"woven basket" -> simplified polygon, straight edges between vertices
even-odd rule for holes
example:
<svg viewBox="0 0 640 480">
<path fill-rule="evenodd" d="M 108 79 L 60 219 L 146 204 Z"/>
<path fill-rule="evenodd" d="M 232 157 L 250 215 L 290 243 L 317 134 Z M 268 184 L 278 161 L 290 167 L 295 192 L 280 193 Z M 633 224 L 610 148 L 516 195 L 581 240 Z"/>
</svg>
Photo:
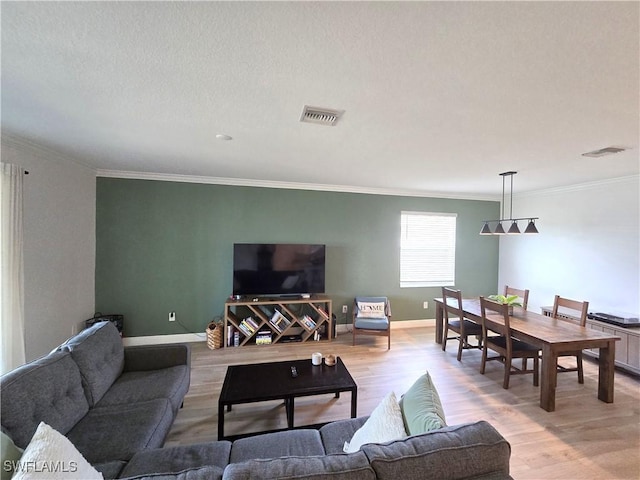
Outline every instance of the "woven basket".
<svg viewBox="0 0 640 480">
<path fill-rule="evenodd" d="M 222 326 L 221 324 L 214 322 L 210 322 L 206 329 L 207 341 L 208 348 L 212 349 L 216 349 L 221 348 L 223 343 Z"/>
</svg>

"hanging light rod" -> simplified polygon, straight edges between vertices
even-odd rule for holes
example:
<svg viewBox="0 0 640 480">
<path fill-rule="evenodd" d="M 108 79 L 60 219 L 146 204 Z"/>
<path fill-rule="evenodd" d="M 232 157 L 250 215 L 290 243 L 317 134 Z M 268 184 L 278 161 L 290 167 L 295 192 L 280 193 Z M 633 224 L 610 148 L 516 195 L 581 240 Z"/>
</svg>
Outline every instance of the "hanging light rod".
<svg viewBox="0 0 640 480">
<path fill-rule="evenodd" d="M 513 218 L 513 176 L 518 173 L 515 171 L 509 171 L 498 174 L 502 177 L 503 186 L 502 187 L 502 200 L 501 205 L 502 209 L 501 218 L 497 220 L 484 220 L 480 235 L 517 235 L 522 233 L 527 234 L 539 234 L 534 222 L 540 217 L 531 217 Z M 509 218 L 505 218 L 505 177 L 510 177 L 510 203 Z M 517 222 L 520 221 L 528 221 L 527 227 L 521 232 Z M 511 222 L 511 225 L 506 232 L 504 228 L 503 223 Z M 491 223 L 498 223 L 493 231 L 490 226 Z"/>
</svg>

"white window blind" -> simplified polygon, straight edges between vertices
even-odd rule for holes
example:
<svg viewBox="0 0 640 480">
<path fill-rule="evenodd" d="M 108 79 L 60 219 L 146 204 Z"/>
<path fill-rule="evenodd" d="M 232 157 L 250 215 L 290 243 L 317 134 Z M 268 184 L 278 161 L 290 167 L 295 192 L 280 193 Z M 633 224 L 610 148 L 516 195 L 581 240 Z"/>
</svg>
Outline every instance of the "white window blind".
<svg viewBox="0 0 640 480">
<path fill-rule="evenodd" d="M 455 264 L 456 214 L 445 213 L 401 212 L 400 287 L 451 286 L 455 284 Z"/>
</svg>

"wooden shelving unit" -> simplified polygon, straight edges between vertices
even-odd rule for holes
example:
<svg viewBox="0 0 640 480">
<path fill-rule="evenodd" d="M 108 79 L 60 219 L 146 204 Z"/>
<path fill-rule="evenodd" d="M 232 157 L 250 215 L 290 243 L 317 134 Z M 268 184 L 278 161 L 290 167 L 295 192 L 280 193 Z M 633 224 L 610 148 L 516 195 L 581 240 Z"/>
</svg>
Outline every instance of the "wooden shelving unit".
<svg viewBox="0 0 640 480">
<path fill-rule="evenodd" d="M 238 346 L 264 344 L 265 333 L 271 336 L 271 344 L 295 341 L 308 341 L 317 335 L 323 340 L 331 340 L 333 335 L 332 302 L 329 298 L 323 295 L 315 295 L 309 298 L 267 298 L 232 300 L 225 303 L 224 316 L 224 333 L 225 337 L 223 343 L 225 347 L 234 347 L 233 335 L 238 331 Z M 259 336 L 262 340 L 257 341 Z"/>
</svg>

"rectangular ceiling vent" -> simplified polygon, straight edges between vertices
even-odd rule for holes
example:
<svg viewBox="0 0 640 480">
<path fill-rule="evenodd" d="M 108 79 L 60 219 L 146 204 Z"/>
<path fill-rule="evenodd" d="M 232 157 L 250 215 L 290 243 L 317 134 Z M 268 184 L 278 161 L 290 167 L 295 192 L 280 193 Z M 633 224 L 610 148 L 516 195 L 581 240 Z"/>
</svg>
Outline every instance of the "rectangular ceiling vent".
<svg viewBox="0 0 640 480">
<path fill-rule="evenodd" d="M 581 156 L 589 157 L 593 157 L 595 158 L 617 153 L 621 152 L 626 150 L 624 148 L 612 147 L 607 147 L 601 149 L 581 154 L 583 155 Z"/>
<path fill-rule="evenodd" d="M 303 122 L 329 126 L 334 126 L 342 115 L 344 111 L 325 108 L 313 107 L 305 105 L 303 109 L 300 121 Z"/>
</svg>

